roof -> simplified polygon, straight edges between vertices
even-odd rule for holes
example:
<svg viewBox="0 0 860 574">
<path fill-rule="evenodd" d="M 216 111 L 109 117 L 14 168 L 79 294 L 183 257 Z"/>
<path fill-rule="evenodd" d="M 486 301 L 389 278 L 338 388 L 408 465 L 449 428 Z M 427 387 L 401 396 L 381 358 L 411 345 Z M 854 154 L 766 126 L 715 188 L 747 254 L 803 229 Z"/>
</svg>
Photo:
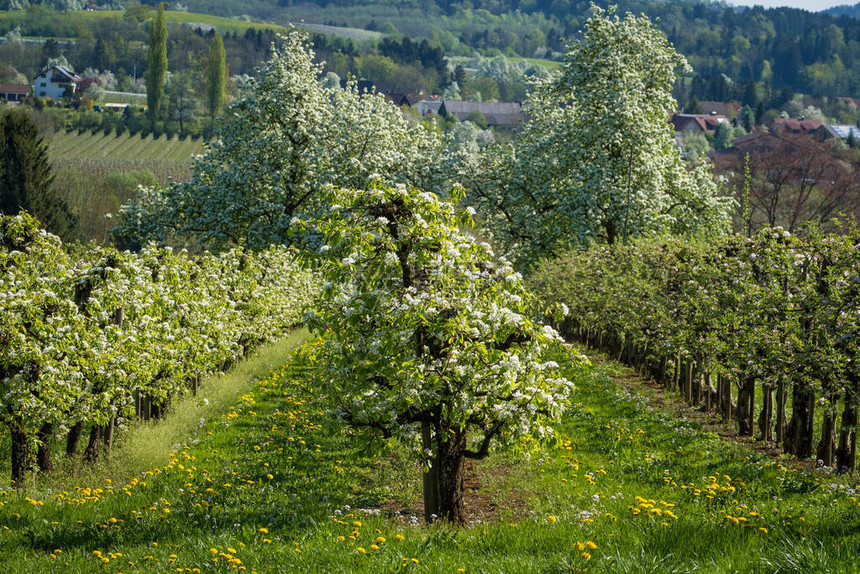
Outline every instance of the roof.
<svg viewBox="0 0 860 574">
<path fill-rule="evenodd" d="M 0 84 L 0 93 L 14 93 L 27 95 L 30 91 L 32 86 L 28 84 Z"/>
<path fill-rule="evenodd" d="M 445 100 L 442 104 L 446 114 L 455 114 L 461 122 L 466 120 L 470 114 L 477 110 L 483 114 L 489 126 L 494 126 L 506 128 L 517 128 L 523 123 L 522 105 L 518 103 L 484 102 Z"/>
<path fill-rule="evenodd" d="M 850 133 L 855 138 L 860 139 L 860 128 L 855 125 L 826 125 L 824 127 L 830 135 L 842 139 L 848 138 Z"/>
<path fill-rule="evenodd" d="M 795 119 L 775 118 L 773 122 L 773 127 L 778 130 L 794 133 L 815 133 L 822 129 L 824 124 L 819 120 Z"/>
<path fill-rule="evenodd" d="M 739 111 L 741 106 L 733 102 L 701 101 L 699 103 L 704 114 L 709 115 L 718 115 L 728 117 L 736 116 Z"/>
<path fill-rule="evenodd" d="M 411 93 L 405 94 L 401 93 L 384 93 L 385 98 L 395 104 L 396 106 L 401 107 L 405 105 L 413 106 L 417 103 L 427 98 L 425 94 Z"/>
<path fill-rule="evenodd" d="M 694 114 L 689 114 L 675 113 L 670 118 L 670 123 L 673 125 L 675 132 L 696 131 L 690 128 L 695 126 L 700 131 L 714 132 L 720 124 L 728 119 L 724 116 L 718 115 Z"/>
<path fill-rule="evenodd" d="M 74 83 L 81 82 L 82 78 L 69 69 L 68 67 L 60 65 L 55 65 L 44 68 L 36 77 L 37 78 L 45 74 L 51 70 L 55 70 L 67 79 L 67 81 Z"/>
</svg>

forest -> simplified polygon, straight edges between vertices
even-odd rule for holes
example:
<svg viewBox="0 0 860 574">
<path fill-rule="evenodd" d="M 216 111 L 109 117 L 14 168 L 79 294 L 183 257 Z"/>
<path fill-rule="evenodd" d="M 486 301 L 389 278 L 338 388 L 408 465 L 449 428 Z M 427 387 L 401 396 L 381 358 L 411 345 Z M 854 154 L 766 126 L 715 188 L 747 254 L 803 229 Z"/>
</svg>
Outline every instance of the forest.
<svg viewBox="0 0 860 574">
<path fill-rule="evenodd" d="M 410 91 L 442 92 L 453 79 L 441 62 L 441 56 L 500 55 L 560 60 L 568 42 L 577 40 L 590 11 L 589 2 L 540 2 L 398 3 L 395 10 L 387 3 L 307 3 L 231 2 L 189 2 L 187 11 L 231 17 L 249 17 L 278 26 L 294 23 L 324 24 L 368 31 L 365 40 L 317 36 L 314 41 L 319 59 L 327 63 L 327 69 L 343 78 L 347 72 L 375 81 L 409 78 Z M 679 2 L 620 2 L 618 10 L 648 15 L 691 64 L 693 71 L 681 77 L 675 93 L 680 109 L 694 109 L 696 100 L 736 101 L 751 108 L 781 109 L 795 93 L 817 98 L 816 105 L 838 116 L 836 97 L 853 97 L 860 89 L 860 21 L 843 13 L 813 13 L 796 9 L 735 8 L 722 3 L 687 0 Z M 114 17 L 82 18 L 73 6 L 23 2 L 0 19 L 0 35 L 18 30 L 24 37 L 54 38 L 61 43 L 30 47 L 21 54 L 0 53 L 3 61 L 30 78 L 46 59 L 62 53 L 77 68 L 111 69 L 122 82 L 132 82 L 145 63 L 141 57 L 150 6 L 136 4 L 121 11 L 91 13 Z M 257 24 L 243 32 L 235 27 L 224 36 L 231 74 L 247 74 L 266 57 L 273 35 Z M 170 68 L 178 71 L 203 58 L 209 26 L 193 27 L 181 26 L 171 33 Z M 395 49 L 391 41 L 405 44 Z"/>
</svg>

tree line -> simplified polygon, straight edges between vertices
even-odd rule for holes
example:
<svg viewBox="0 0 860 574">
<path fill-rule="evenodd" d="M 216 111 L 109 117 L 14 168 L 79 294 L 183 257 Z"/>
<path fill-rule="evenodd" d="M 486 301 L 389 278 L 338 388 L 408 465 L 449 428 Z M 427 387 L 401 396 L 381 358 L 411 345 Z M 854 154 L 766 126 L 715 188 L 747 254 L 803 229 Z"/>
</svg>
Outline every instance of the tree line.
<svg viewBox="0 0 860 574">
<path fill-rule="evenodd" d="M 193 255 L 152 246 L 134 254 L 113 249 L 63 245 L 57 237 L 40 230 L 38 222 L 24 212 L 13 216 L 0 216 L 0 271 L 0 418 L 11 445 L 12 480 L 20 484 L 34 465 L 43 473 L 52 470 L 51 447 L 59 435 L 65 438 L 65 453 L 71 457 L 78 455 L 81 435 L 89 429 L 89 438 L 83 454 L 84 461 L 95 462 L 104 448 L 110 448 L 116 428 L 127 426 L 131 420 L 163 416 L 172 398 L 187 393 L 196 394 L 203 375 L 224 369 L 263 342 L 269 341 L 301 322 L 303 310 L 317 288 L 313 273 L 301 271 L 292 252 L 276 247 L 256 254 L 238 249 L 217 255 Z"/>
<path fill-rule="evenodd" d="M 664 387 L 677 390 L 690 405 L 719 414 L 725 423 L 735 424 L 739 434 L 780 445 L 785 452 L 802 459 L 813 457 L 822 465 L 853 472 L 856 464 L 860 362 L 858 338 L 860 299 L 860 231 L 851 227 L 842 235 L 823 235 L 811 229 L 801 238 L 779 228 L 766 228 L 748 238 L 739 234 L 708 243 L 647 241 L 575 251 L 541 265 L 530 283 L 544 299 L 569 305 L 571 313 L 559 327 L 564 334 L 628 363 Z"/>
</svg>

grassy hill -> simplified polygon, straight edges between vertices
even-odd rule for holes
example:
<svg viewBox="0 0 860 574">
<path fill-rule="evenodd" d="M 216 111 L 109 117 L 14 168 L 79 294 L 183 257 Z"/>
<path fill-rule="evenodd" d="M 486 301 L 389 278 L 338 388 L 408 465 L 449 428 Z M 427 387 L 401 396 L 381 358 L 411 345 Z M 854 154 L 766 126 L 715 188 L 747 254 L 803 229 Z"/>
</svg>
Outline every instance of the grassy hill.
<svg viewBox="0 0 860 574">
<path fill-rule="evenodd" d="M 324 414 L 329 403 L 301 363 L 289 363 L 259 377 L 245 373 L 209 381 L 198 396 L 176 407 L 176 417 L 159 425 L 135 429 L 107 464 L 81 474 L 61 474 L 18 490 L 0 486 L 0 563 L 14 563 L 19 572 L 104 572 L 227 571 L 245 569 L 250 572 L 631 572 L 853 572 L 860 543 L 860 516 L 856 478 L 797 466 L 759 454 L 677 417 L 631 390 L 634 378 L 608 362 L 576 373 L 577 392 L 554 442 L 506 449 L 467 469 L 467 506 L 471 522 L 464 528 L 421 524 L 419 469 L 394 442 L 374 451 L 364 434 L 348 431 Z M 296 339 L 268 354 L 283 358 Z"/>
<path fill-rule="evenodd" d="M 176 136 L 169 138 L 165 135 L 155 138 L 150 134 L 145 136 L 124 134 L 120 135 L 113 133 L 105 134 L 101 131 L 94 133 L 88 131 L 81 133 L 76 131 L 66 132 L 61 131 L 53 135 L 48 142 L 51 156 L 55 160 L 88 160 L 92 161 L 117 160 L 131 160 L 156 164 L 169 164 L 188 165 L 192 156 L 202 152 L 204 140 L 190 138 L 180 139 Z"/>
<path fill-rule="evenodd" d="M 97 132 L 59 131 L 48 139 L 49 156 L 56 175 L 54 185 L 60 196 L 78 216 L 82 239 L 105 243 L 108 239 L 108 231 L 114 225 L 104 218 L 105 214 L 116 213 L 121 204 L 134 197 L 138 185 L 166 185 L 171 181 L 187 181 L 191 176 L 191 157 L 204 151 L 204 139 L 158 137 Z"/>
</svg>

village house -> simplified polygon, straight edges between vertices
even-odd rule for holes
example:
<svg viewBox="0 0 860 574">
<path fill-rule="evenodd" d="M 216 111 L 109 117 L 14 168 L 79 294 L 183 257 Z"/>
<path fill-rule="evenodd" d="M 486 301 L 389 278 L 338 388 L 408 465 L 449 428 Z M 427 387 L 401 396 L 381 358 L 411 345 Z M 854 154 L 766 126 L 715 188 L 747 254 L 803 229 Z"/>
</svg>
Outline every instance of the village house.
<svg viewBox="0 0 860 574">
<path fill-rule="evenodd" d="M 28 84 L 0 84 L 0 98 L 1 98 L 8 103 L 16 103 L 25 99 L 31 91 L 31 86 Z"/>
<path fill-rule="evenodd" d="M 714 134 L 719 124 L 729 119 L 725 116 L 713 114 L 693 114 L 675 113 L 670 117 L 670 121 L 676 133 L 685 135 L 697 133 L 707 133 Z"/>
<path fill-rule="evenodd" d="M 33 90 L 36 97 L 58 100 L 67 95 L 75 95 L 79 90 L 79 86 L 83 79 L 65 66 L 57 65 L 46 67 L 33 81 Z"/>
</svg>

